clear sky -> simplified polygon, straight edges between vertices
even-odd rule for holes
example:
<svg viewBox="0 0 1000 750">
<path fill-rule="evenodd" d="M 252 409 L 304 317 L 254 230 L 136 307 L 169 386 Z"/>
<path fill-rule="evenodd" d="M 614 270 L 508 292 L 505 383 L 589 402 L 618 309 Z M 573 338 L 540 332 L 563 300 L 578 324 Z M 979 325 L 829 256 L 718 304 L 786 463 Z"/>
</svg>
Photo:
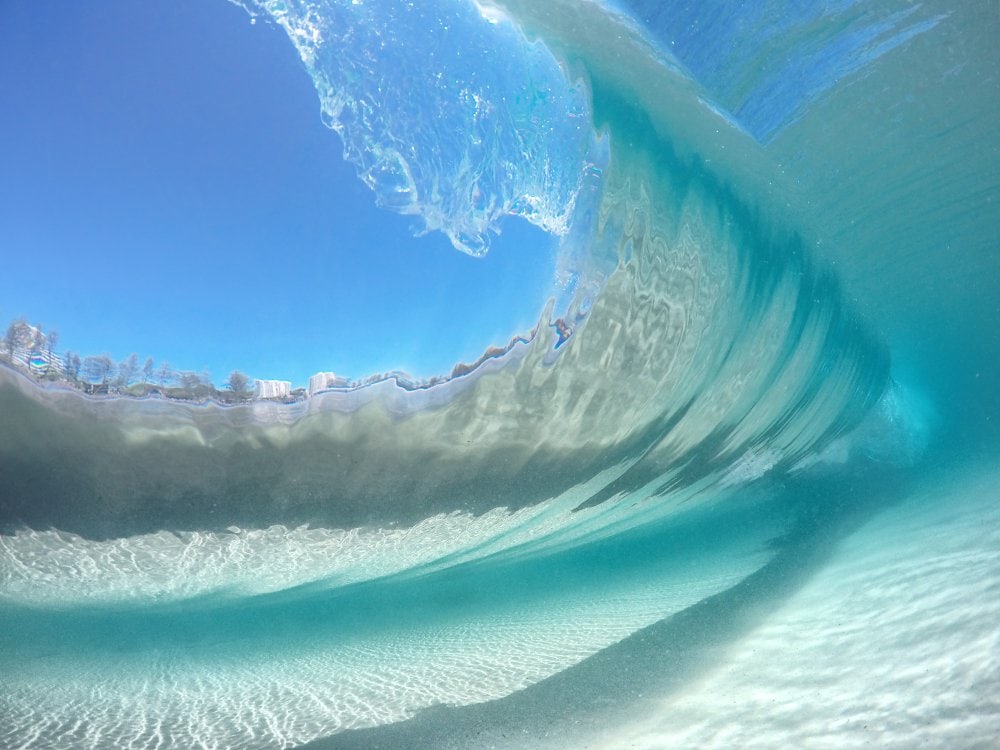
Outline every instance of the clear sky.
<svg viewBox="0 0 1000 750">
<path fill-rule="evenodd" d="M 552 274 L 552 240 L 521 222 L 510 221 L 485 260 L 467 257 L 439 235 L 413 237 L 414 220 L 376 209 L 370 192 L 342 160 L 340 139 L 320 122 L 317 94 L 283 32 L 262 22 L 252 25 L 246 13 L 225 0 L 104 0 L 8 0 L 0 30 L 0 319 L 22 316 L 60 332 L 59 348 L 123 358 L 133 351 L 184 369 L 208 369 L 219 384 L 234 367 L 258 377 L 288 378 L 301 385 L 311 372 L 328 368 L 352 377 L 398 367 L 422 376 L 446 372 L 456 360 L 473 360 L 486 347 L 532 326 L 542 309 Z"/>
</svg>

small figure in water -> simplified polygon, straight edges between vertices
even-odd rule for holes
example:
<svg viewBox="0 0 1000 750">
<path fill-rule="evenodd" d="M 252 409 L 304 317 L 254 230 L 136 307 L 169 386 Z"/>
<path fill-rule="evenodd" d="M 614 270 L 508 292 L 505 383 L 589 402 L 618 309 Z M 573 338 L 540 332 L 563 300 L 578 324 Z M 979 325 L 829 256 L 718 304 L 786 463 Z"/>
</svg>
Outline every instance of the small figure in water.
<svg viewBox="0 0 1000 750">
<path fill-rule="evenodd" d="M 573 332 L 572 328 L 568 325 L 564 319 L 560 318 L 554 322 L 553 326 L 556 330 L 558 338 L 554 348 L 557 349 L 560 347 L 572 336 Z"/>
</svg>

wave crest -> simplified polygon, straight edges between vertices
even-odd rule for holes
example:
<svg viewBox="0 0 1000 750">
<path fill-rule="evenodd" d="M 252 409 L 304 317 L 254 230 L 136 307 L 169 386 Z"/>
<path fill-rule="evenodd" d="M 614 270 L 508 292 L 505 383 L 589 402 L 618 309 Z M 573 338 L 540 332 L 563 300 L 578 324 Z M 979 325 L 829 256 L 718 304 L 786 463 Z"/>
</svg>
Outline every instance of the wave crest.
<svg viewBox="0 0 1000 750">
<path fill-rule="evenodd" d="M 473 4 L 439 1 L 422 3 L 386 2 L 243 0 L 239 5 L 280 25 L 292 40 L 318 91 L 324 122 L 342 137 L 345 158 L 356 166 L 360 178 L 372 189 L 380 206 L 421 219 L 424 231 L 442 231 L 457 248 L 473 255 L 484 254 L 504 215 L 520 216 L 552 234 L 565 234 L 595 141 L 586 86 L 572 81 L 544 45 L 530 42 L 509 20 L 479 11 Z"/>
</svg>

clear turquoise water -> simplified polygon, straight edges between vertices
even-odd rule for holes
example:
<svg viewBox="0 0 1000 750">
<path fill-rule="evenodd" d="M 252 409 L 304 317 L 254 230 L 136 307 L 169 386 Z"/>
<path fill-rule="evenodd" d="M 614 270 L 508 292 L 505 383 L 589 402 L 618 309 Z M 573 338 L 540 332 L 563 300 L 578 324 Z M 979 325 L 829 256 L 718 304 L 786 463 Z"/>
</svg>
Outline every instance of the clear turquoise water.
<svg viewBox="0 0 1000 750">
<path fill-rule="evenodd" d="M 42 390 L 11 370 L 0 371 L 3 534 L 0 538 L 0 745 L 12 747 L 564 747 L 987 746 L 1000 732 L 995 624 L 1000 608 L 1000 541 L 997 537 L 998 206 L 997 13 L 983 3 L 958 10 L 900 3 L 747 4 L 741 9 L 624 3 L 344 3 L 245 2 L 250 15 L 287 31 L 316 87 L 322 113 L 380 204 L 447 236 L 458 251 L 486 253 L 495 222 L 514 214 L 546 231 L 560 243 L 553 297 L 533 339 L 471 374 L 431 389 L 407 391 L 389 383 L 287 406 L 265 403 L 228 408 L 155 400 L 89 400 L 72 391 Z"/>
</svg>

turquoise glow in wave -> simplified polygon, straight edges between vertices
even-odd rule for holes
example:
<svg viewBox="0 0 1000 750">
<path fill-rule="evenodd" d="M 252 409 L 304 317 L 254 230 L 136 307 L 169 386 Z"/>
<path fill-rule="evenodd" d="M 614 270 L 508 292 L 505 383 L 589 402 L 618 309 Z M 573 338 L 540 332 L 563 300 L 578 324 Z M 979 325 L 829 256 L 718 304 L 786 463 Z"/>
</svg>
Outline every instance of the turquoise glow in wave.
<svg viewBox="0 0 1000 750">
<path fill-rule="evenodd" d="M 776 3 L 765 0 L 738 3 L 706 2 L 695 4 L 658 3 L 645 0 L 622 0 L 617 4 L 626 9 L 662 49 L 678 59 L 738 120 L 757 140 L 768 141 L 800 116 L 811 101 L 849 77 L 870 67 L 878 58 L 935 27 L 947 15 L 927 10 L 914 3 L 888 3 L 876 13 L 870 4 L 851 0 L 828 3 L 800 2 Z"/>
</svg>

